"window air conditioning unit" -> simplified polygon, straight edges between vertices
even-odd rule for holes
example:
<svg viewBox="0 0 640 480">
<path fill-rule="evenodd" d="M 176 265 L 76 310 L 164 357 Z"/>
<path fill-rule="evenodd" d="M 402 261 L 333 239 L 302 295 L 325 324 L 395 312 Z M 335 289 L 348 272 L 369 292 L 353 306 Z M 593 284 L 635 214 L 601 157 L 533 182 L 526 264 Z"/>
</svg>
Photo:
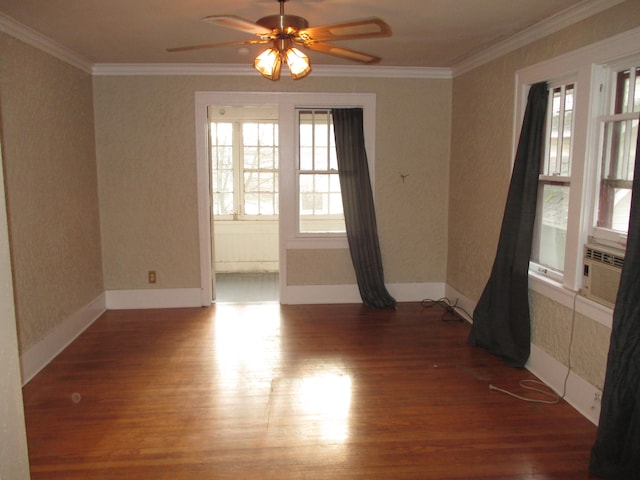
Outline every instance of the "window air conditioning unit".
<svg viewBox="0 0 640 480">
<path fill-rule="evenodd" d="M 583 294 L 587 297 L 597 302 L 612 308 L 614 307 L 619 286 L 621 272 L 624 261 L 625 251 L 596 244 L 585 244 L 584 251 L 583 288 Z"/>
</svg>

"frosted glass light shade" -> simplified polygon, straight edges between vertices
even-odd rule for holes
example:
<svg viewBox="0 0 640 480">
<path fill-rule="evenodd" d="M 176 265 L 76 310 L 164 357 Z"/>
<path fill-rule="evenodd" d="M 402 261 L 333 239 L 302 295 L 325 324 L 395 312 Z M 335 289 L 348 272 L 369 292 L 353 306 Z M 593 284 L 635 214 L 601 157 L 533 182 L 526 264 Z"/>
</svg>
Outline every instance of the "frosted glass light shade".
<svg viewBox="0 0 640 480">
<path fill-rule="evenodd" d="M 296 48 L 293 47 L 286 50 L 286 60 L 293 79 L 300 79 L 306 76 L 311 70 L 309 59 L 303 52 Z"/>
<path fill-rule="evenodd" d="M 282 62 L 280 52 L 274 48 L 269 48 L 256 57 L 254 64 L 254 66 L 264 77 L 274 81 L 278 80 L 280 76 L 281 64 Z"/>
</svg>

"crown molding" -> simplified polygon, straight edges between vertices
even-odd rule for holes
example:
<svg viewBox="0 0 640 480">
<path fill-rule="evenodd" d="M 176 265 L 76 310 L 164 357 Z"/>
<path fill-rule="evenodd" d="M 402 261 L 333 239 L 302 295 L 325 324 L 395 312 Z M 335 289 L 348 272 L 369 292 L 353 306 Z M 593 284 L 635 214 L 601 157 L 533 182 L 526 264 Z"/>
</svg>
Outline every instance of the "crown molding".
<svg viewBox="0 0 640 480">
<path fill-rule="evenodd" d="M 479 53 L 457 63 L 451 68 L 376 66 L 347 66 L 317 65 L 313 67 L 313 75 L 323 77 L 411 78 L 426 79 L 450 79 L 474 69 L 493 60 L 625 1 L 627 0 L 586 0 L 579 4 L 555 15 Z M 255 76 L 255 71 L 250 65 L 230 64 L 94 64 L 82 56 L 10 17 L 0 13 L 0 31 L 12 36 L 86 72 L 97 76 L 132 75 L 200 75 L 223 76 Z"/>
<path fill-rule="evenodd" d="M 493 46 L 456 64 L 452 68 L 453 77 L 458 76 L 540 39 L 552 34 L 621 3 L 627 0 L 586 0 L 581 3 L 540 22 Z"/>
<path fill-rule="evenodd" d="M 5 33 L 52 56 L 88 73 L 92 73 L 92 68 L 93 64 L 85 58 L 79 55 L 75 52 L 65 47 L 27 26 L 6 15 L 0 13 L 0 31 Z"/>
<path fill-rule="evenodd" d="M 161 75 L 165 76 L 169 75 L 184 76 L 192 75 L 215 76 L 256 76 L 257 72 L 251 65 L 239 64 L 95 64 L 92 69 L 92 73 L 96 76 Z M 380 78 L 407 78 L 430 79 L 452 79 L 451 69 L 445 68 L 407 67 L 361 66 L 349 66 L 315 65 L 311 75 L 317 77 L 357 77 Z"/>
</svg>

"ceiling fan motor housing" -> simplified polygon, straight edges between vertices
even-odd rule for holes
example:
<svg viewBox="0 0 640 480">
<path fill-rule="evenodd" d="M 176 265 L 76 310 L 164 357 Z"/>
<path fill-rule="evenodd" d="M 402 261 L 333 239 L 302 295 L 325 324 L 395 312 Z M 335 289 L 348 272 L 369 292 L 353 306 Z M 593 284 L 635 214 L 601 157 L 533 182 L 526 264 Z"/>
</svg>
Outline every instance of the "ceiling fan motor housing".
<svg viewBox="0 0 640 480">
<path fill-rule="evenodd" d="M 261 18 L 255 22 L 259 25 L 285 34 L 292 34 L 299 30 L 307 28 L 309 25 L 307 20 L 302 17 L 294 15 L 270 15 Z"/>
</svg>

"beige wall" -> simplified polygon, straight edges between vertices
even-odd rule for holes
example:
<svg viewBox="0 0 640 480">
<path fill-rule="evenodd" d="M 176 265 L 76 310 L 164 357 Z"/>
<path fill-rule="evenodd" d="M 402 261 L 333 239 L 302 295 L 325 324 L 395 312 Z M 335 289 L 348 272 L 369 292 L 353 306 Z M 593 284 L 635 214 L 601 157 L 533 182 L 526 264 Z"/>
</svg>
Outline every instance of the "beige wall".
<svg viewBox="0 0 640 480">
<path fill-rule="evenodd" d="M 94 78 L 97 153 L 105 283 L 105 289 L 126 289 L 147 288 L 147 270 L 157 270 L 159 288 L 191 288 L 200 286 L 197 213 L 194 91 L 245 91 L 364 92 L 377 94 L 376 176 L 375 189 L 378 226 L 387 282 L 444 282 L 446 269 L 449 133 L 451 102 L 451 80 L 362 79 L 310 77 L 301 82 L 284 79 L 275 84 L 258 77 L 136 76 L 101 76 Z M 298 251 L 286 258 L 290 285 L 354 283 L 353 272 L 343 266 L 345 254 L 315 250 L 308 252 Z M 318 271 L 332 270 L 326 279 Z M 402 183 L 400 174 L 409 175 Z"/>
<path fill-rule="evenodd" d="M 0 366 L 0 434 L 0 478 L 20 480 L 27 480 L 29 476 L 29 468 L 24 413 L 22 399 L 21 381 L 13 291 L 6 210 L 2 154 L 2 143 L 0 134 Z"/>
<path fill-rule="evenodd" d="M 517 70 L 622 32 L 640 25 L 640 2 L 631 0 L 455 78 L 453 84 L 453 107 L 449 213 L 449 249 L 447 282 L 474 302 L 478 300 L 489 275 L 494 257 L 509 181 L 512 158 L 515 75 Z M 567 363 L 568 329 L 572 311 L 540 295 L 532 294 L 530 298 L 533 315 L 533 342 L 562 363 Z M 608 347 L 609 329 L 578 315 L 571 363 L 576 373 L 601 388 Z"/>
<path fill-rule="evenodd" d="M 5 176 L 16 310 L 20 348 L 23 352 L 42 338 L 64 320 L 96 298 L 103 292 L 93 118 L 91 76 L 11 37 L 0 33 L 0 92 L 4 145 Z"/>
</svg>

